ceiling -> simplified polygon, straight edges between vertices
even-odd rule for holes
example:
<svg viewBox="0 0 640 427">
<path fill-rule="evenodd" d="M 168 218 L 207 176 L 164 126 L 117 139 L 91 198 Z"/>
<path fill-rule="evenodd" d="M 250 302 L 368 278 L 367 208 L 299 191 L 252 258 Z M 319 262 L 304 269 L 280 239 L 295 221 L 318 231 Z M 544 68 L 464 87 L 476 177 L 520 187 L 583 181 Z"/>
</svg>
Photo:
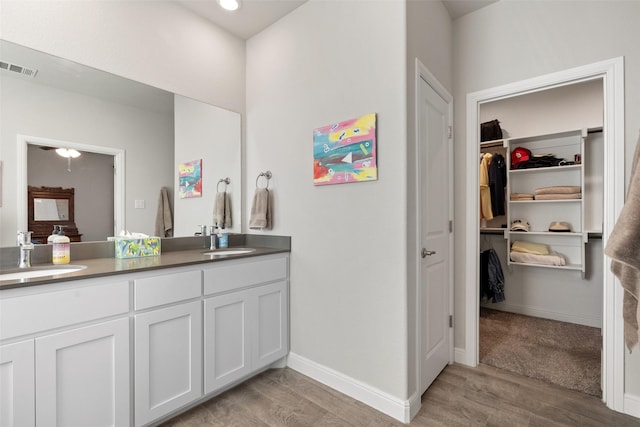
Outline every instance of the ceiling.
<svg viewBox="0 0 640 427">
<path fill-rule="evenodd" d="M 499 0 L 442 0 L 443 3 L 449 14 L 452 19 L 456 19 L 462 16 L 475 11 L 484 7 L 490 4 L 497 2 Z"/>
<path fill-rule="evenodd" d="M 308 0 L 241 0 L 241 8 L 234 12 L 226 11 L 219 7 L 215 0 L 173 0 L 229 32 L 245 40 L 250 38 L 306 2 Z M 441 0 L 452 19 L 456 19 L 499 0 Z M 433 0 L 414 0 L 418 1 L 435 1 Z"/>
<path fill-rule="evenodd" d="M 241 6 L 237 11 L 233 12 L 224 10 L 217 4 L 216 0 L 173 0 L 212 22 L 218 26 L 239 37 L 246 40 L 264 29 L 292 11 L 308 0 L 240 0 Z"/>
</svg>

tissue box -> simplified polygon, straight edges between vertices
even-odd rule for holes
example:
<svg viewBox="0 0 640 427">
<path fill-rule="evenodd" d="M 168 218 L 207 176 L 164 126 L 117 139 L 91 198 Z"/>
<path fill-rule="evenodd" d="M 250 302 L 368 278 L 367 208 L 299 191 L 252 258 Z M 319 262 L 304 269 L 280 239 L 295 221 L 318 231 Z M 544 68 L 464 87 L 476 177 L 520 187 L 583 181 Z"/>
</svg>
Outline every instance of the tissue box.
<svg viewBox="0 0 640 427">
<path fill-rule="evenodd" d="M 115 244 L 115 258 L 130 258 L 156 256 L 161 254 L 161 245 L 159 237 L 138 238 L 118 237 L 113 238 L 109 238 L 109 240 L 113 240 Z"/>
</svg>

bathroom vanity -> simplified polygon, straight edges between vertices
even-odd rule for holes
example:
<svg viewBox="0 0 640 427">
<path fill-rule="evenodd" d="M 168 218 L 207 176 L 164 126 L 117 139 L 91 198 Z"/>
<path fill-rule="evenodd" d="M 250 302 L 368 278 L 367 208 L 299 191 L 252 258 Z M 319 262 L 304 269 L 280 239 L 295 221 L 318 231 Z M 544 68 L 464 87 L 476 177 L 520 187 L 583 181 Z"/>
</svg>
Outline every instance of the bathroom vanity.
<svg viewBox="0 0 640 427">
<path fill-rule="evenodd" d="M 116 258 L 76 260 L 87 268 L 57 278 L 47 277 L 22 281 L 0 281 L 0 377 L 4 383 L 0 397 L 0 426 L 112 425 L 137 427 L 157 424 L 284 360 L 288 352 L 288 306 L 289 248 L 257 248 L 254 252 L 211 257 L 203 254 L 203 248 L 168 252 L 156 257 L 121 260 Z"/>
</svg>

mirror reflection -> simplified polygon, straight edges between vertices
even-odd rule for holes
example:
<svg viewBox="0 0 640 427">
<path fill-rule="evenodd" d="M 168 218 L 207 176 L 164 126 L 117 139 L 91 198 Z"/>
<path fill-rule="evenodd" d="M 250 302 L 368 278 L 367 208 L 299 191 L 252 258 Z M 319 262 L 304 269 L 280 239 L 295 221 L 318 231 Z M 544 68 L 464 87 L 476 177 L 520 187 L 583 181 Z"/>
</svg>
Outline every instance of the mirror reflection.
<svg viewBox="0 0 640 427">
<path fill-rule="evenodd" d="M 36 198 L 33 200 L 34 204 L 34 221 L 68 221 L 69 217 L 69 204 L 68 200 L 50 199 L 44 199 Z"/>
<path fill-rule="evenodd" d="M 123 229 L 152 235 L 162 187 L 167 188 L 172 212 L 173 236 L 193 235 L 201 224 L 212 225 L 216 185 L 219 179 L 229 177 L 231 182 L 227 187 L 233 208 L 232 232 L 241 232 L 241 134 L 239 114 L 135 82 L 2 40 L 0 40 L 0 61 L 8 66 L 0 65 L 0 135 L 2 159 L 20 159 L 15 163 L 4 160 L 0 238 L 0 246 L 14 246 L 16 230 L 27 230 L 27 185 L 75 188 L 75 220 L 83 234 L 83 241 L 105 240 Z M 200 198 L 180 199 L 178 187 L 178 165 L 197 160 L 202 160 L 202 194 Z M 62 158 L 55 148 L 77 149 L 82 155 L 77 158 Z M 17 72 L 12 70 L 25 69 L 29 72 Z"/>
</svg>

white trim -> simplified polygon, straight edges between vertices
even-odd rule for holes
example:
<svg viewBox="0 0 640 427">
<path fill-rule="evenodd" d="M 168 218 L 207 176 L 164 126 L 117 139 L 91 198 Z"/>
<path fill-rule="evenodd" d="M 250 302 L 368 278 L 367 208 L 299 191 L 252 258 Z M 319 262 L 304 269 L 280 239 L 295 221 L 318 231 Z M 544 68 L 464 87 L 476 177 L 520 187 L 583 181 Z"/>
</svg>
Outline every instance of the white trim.
<svg viewBox="0 0 640 427">
<path fill-rule="evenodd" d="M 420 395 L 416 399 L 414 395 L 411 400 L 403 400 L 382 391 L 367 384 L 347 376 L 330 368 L 326 367 L 294 353 L 289 353 L 287 360 L 288 367 L 336 390 L 404 423 L 409 423 L 412 413 L 416 413 L 420 409 L 415 409 L 415 405 L 420 403 Z"/>
<path fill-rule="evenodd" d="M 417 415 L 421 408 L 421 396 L 420 394 L 416 392 L 416 393 L 412 394 L 408 401 L 409 409 L 409 419 L 406 421 L 402 421 L 406 423 L 410 422 L 416 415 Z"/>
<path fill-rule="evenodd" d="M 477 188 L 479 144 L 478 132 L 479 126 L 479 105 L 482 103 L 602 77 L 604 84 L 604 126 L 605 148 L 603 234 L 603 246 L 605 245 L 624 203 L 624 57 L 619 57 L 473 93 L 467 94 L 467 163 L 466 198 L 469 206 L 477 206 L 479 202 Z M 624 343 L 622 335 L 623 328 L 621 310 L 622 293 L 621 286 L 615 284 L 615 276 L 605 267 L 603 281 L 603 399 L 609 408 L 623 412 L 624 368 Z M 459 362 L 471 366 L 478 366 L 478 283 L 479 223 L 477 211 L 469 208 L 466 213 L 467 244 L 466 249 L 466 284 L 465 361 Z M 604 257 L 604 265 L 608 265 L 608 258 Z"/>
<path fill-rule="evenodd" d="M 415 196 L 417 201 L 422 197 L 420 179 L 421 174 L 420 155 L 419 129 L 420 123 L 419 111 L 420 112 L 419 97 L 420 79 L 422 79 L 444 100 L 447 105 L 449 121 L 447 125 L 452 130 L 454 124 L 453 120 L 454 114 L 453 97 L 423 63 L 415 57 L 415 118 L 415 150 L 416 192 Z M 420 290 L 420 260 L 419 256 L 420 250 L 420 240 L 417 238 L 414 253 L 417 258 L 415 275 L 416 279 L 414 285 L 416 289 L 416 364 L 416 386 L 421 390 L 421 358 L 422 340 L 421 321 L 422 316 L 420 304 L 421 299 Z M 450 136 L 448 158 L 449 162 L 448 171 L 449 220 L 453 224 L 454 206 L 454 176 L 453 157 L 454 135 Z M 454 231 L 449 233 L 449 303 L 448 314 L 454 316 Z M 449 365 L 455 361 L 454 343 L 454 327 L 449 329 Z M 420 236 L 421 222 L 420 203 L 416 203 L 416 219 L 415 230 Z"/>
<path fill-rule="evenodd" d="M 629 415 L 640 418 L 640 396 L 630 394 L 626 393 L 624 396 L 624 412 Z"/>
<path fill-rule="evenodd" d="M 83 144 L 48 138 L 39 137 L 17 134 L 17 210 L 18 220 L 17 224 L 19 230 L 27 230 L 28 224 L 27 215 L 27 199 L 28 186 L 27 163 L 27 145 L 33 145 L 55 147 L 73 148 L 79 151 L 110 155 L 114 156 L 114 236 L 125 228 L 125 151 L 121 149 L 112 148 Z"/>
<path fill-rule="evenodd" d="M 465 364 L 466 366 L 467 357 L 465 349 L 457 347 L 454 348 L 455 359 L 455 363 Z"/>
<path fill-rule="evenodd" d="M 520 305 L 511 304 L 504 302 L 499 304 L 499 308 L 491 305 L 492 304 L 482 305 L 482 307 L 530 316 L 566 322 L 593 327 L 597 328 L 601 328 L 602 324 L 602 318 L 594 316 L 585 316 L 569 314 L 561 312 L 548 310 L 543 310 L 532 307 Z"/>
</svg>

